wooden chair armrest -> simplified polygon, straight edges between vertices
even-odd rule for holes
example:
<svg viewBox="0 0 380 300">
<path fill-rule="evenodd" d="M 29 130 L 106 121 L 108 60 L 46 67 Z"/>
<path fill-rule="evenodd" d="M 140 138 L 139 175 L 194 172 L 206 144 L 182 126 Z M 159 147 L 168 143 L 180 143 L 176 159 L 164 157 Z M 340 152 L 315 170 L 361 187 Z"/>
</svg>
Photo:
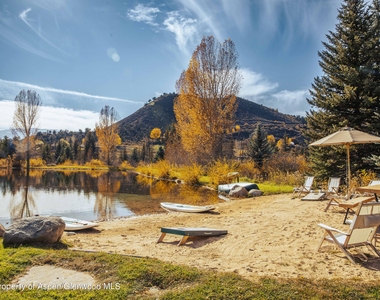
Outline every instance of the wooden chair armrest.
<svg viewBox="0 0 380 300">
<path fill-rule="evenodd" d="M 319 223 L 318 226 L 319 226 L 326 230 L 331 231 L 337 232 L 344 235 L 349 235 L 349 234 L 340 230 L 329 226 L 321 223 Z"/>
</svg>

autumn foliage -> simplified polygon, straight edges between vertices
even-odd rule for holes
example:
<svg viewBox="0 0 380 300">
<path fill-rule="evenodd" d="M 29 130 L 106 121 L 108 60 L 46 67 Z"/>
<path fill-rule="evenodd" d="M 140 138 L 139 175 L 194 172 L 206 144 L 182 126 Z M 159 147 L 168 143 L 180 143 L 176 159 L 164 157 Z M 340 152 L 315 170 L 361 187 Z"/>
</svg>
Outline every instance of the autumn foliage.
<svg viewBox="0 0 380 300">
<path fill-rule="evenodd" d="M 100 148 L 102 160 L 106 162 L 108 166 L 112 163 L 115 158 L 115 154 L 116 146 L 121 144 L 121 139 L 118 133 L 118 128 L 116 122 L 118 118 L 118 115 L 116 111 L 113 107 L 106 106 L 100 110 L 99 123 L 96 124 L 96 134 L 98 139 L 98 143 Z"/>
<path fill-rule="evenodd" d="M 222 146 L 223 140 L 229 128 L 233 127 L 236 108 L 236 96 L 240 88 L 241 77 L 238 69 L 237 56 L 234 43 L 228 39 L 221 44 L 215 40 L 213 36 L 203 38 L 200 44 L 196 49 L 193 54 L 187 70 L 183 71 L 176 85 L 176 88 L 179 95 L 175 100 L 174 105 L 174 110 L 176 118 L 176 129 L 184 149 L 188 154 L 192 162 L 205 163 L 211 159 L 216 159 L 222 155 Z"/>
</svg>

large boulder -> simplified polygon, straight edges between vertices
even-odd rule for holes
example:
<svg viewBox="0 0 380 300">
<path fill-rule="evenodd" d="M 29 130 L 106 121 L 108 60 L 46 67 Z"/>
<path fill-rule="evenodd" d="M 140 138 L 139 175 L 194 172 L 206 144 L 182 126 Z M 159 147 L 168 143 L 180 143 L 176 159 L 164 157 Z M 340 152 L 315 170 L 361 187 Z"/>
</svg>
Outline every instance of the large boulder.
<svg viewBox="0 0 380 300">
<path fill-rule="evenodd" d="M 248 197 L 255 197 L 263 195 L 263 192 L 261 190 L 255 189 L 250 189 L 252 190 L 248 191 Z"/>
<path fill-rule="evenodd" d="M 230 190 L 229 195 L 230 197 L 237 198 L 246 198 L 248 194 L 248 191 L 243 187 L 236 185 Z"/>
<path fill-rule="evenodd" d="M 16 244 L 37 243 L 42 243 L 51 244 L 59 241 L 64 231 L 65 227 L 65 222 L 61 218 L 57 217 L 30 217 L 28 218 L 19 219 L 13 222 L 5 232 L 3 238 L 3 244 L 5 245 Z"/>
</svg>

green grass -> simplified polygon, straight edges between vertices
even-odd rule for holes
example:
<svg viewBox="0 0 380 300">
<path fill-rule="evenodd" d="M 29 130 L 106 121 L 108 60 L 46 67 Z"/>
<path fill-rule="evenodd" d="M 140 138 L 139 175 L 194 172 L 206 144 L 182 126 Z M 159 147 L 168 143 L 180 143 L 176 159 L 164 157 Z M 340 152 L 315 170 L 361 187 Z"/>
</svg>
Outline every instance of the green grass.
<svg viewBox="0 0 380 300">
<path fill-rule="evenodd" d="M 312 280 L 303 278 L 287 279 L 265 277 L 250 281 L 245 279 L 234 273 L 222 273 L 201 271 L 195 268 L 170 264 L 155 259 L 141 258 L 102 253 L 89 253 L 56 248 L 52 249 L 30 247 L 4 248 L 0 245 L 0 299 L 356 299 L 380 299 L 380 285 L 376 282 L 370 283 L 359 280 L 352 281 L 347 279 L 325 280 Z M 35 287 L 31 289 L 19 290 L 6 290 L 6 285 L 11 283 L 12 279 L 30 266 L 47 264 L 90 273 L 96 278 L 98 283 L 97 290 L 76 290 L 56 289 L 48 290 Z"/>
<path fill-rule="evenodd" d="M 266 183 L 258 183 L 260 190 L 264 192 L 264 195 L 268 195 L 286 193 L 292 193 L 293 191 L 293 186 L 286 185 L 282 184 L 276 184 L 268 182 L 264 182 Z"/>
</svg>

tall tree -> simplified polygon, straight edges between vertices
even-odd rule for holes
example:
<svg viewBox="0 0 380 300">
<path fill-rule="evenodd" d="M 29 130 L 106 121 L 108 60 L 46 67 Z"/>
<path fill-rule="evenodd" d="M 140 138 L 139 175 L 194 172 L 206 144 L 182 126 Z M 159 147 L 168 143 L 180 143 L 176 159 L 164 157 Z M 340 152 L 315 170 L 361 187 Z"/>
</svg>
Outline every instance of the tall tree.
<svg viewBox="0 0 380 300">
<path fill-rule="evenodd" d="M 179 79 L 176 84 L 176 88 L 179 95 L 175 100 L 174 105 L 174 110 L 177 122 L 176 127 L 182 143 L 185 150 L 193 161 L 201 163 L 220 157 L 222 154 L 222 145 L 223 139 L 228 129 L 233 125 L 236 108 L 236 96 L 240 88 L 241 80 L 241 75 L 238 67 L 237 56 L 234 43 L 230 39 L 226 40 L 221 45 L 213 36 L 203 37 L 201 43 L 197 47 L 192 56 L 187 70 L 183 71 Z"/>
<path fill-rule="evenodd" d="M 98 140 L 99 145 L 101 152 L 101 156 L 104 161 L 110 166 L 115 158 L 115 151 L 117 146 L 121 144 L 121 139 L 118 133 L 118 127 L 116 123 L 118 119 L 118 114 L 115 109 L 110 107 L 106 105 L 105 107 L 101 109 L 99 117 L 99 122 L 96 126 L 96 133 Z"/>
<path fill-rule="evenodd" d="M 15 98 L 15 108 L 13 120 L 13 124 L 12 131 L 17 137 L 20 132 L 23 138 L 23 142 L 25 146 L 27 175 L 29 175 L 30 163 L 30 153 L 33 142 L 33 136 L 37 133 L 38 129 L 36 124 L 39 116 L 40 106 L 41 108 L 42 102 L 40 96 L 34 91 L 28 90 L 26 93 L 23 89 Z"/>
<path fill-rule="evenodd" d="M 311 98 L 307 100 L 312 108 L 306 115 L 307 127 L 305 134 L 311 142 L 326 136 L 347 125 L 347 126 L 374 134 L 380 134 L 380 122 L 378 113 L 380 108 L 380 33 L 378 1 L 374 1 L 372 6 L 367 5 L 364 0 L 344 0 L 341 7 L 338 11 L 338 22 L 334 32 L 330 31 L 326 36 L 328 42 L 323 42 L 324 50 L 318 53 L 320 59 L 319 63 L 324 75 L 316 77 L 310 91 Z M 310 159 L 315 175 L 324 178 L 334 175 L 343 175 L 345 166 L 345 147 L 319 147 L 310 150 Z M 365 163 L 365 158 L 376 149 L 372 145 L 352 147 L 351 158 L 353 172 L 360 168 L 366 168 L 371 167 Z"/>
<path fill-rule="evenodd" d="M 258 123 L 254 132 L 249 140 L 247 144 L 247 154 L 256 164 L 260 169 L 262 168 L 264 159 L 268 158 L 273 152 L 273 148 L 268 141 L 267 137 L 267 133 L 265 131 L 262 127 L 260 123 Z"/>
</svg>

